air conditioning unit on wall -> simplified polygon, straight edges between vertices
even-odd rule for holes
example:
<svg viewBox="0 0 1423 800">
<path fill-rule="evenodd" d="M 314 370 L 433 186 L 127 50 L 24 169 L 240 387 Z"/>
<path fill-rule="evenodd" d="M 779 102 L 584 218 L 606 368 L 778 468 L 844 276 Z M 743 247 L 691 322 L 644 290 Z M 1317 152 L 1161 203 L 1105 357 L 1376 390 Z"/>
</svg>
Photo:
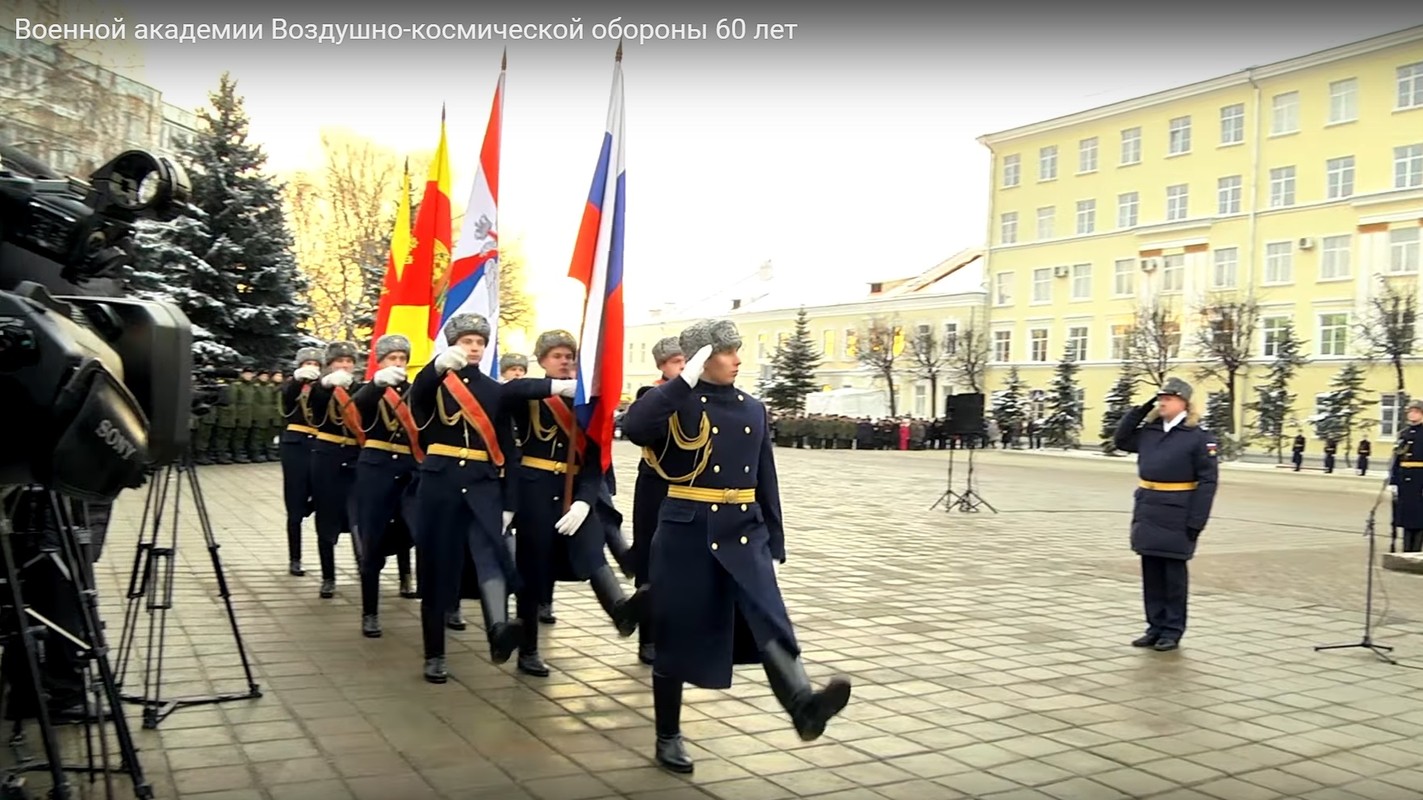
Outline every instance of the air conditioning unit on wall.
<svg viewBox="0 0 1423 800">
<path fill-rule="evenodd" d="M 1148 273 L 1152 272 L 1159 268 L 1161 264 L 1161 259 L 1156 257 L 1140 259 L 1140 264 L 1141 270 Z"/>
<path fill-rule="evenodd" d="M 1069 273 L 1069 269 L 1066 265 L 1054 267 L 1054 277 L 1061 278 L 1067 277 Z"/>
<path fill-rule="evenodd" d="M 1301 250 L 1309 250 L 1314 248 L 1314 239 L 1307 237 L 1302 237 L 1297 240 L 1297 248 Z"/>
</svg>

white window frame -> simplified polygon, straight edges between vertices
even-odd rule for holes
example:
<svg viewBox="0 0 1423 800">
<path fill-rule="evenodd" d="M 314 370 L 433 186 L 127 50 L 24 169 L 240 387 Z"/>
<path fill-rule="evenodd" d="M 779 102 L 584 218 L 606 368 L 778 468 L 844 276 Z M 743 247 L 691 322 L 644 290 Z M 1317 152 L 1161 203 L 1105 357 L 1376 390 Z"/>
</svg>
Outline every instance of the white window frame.
<svg viewBox="0 0 1423 800">
<path fill-rule="evenodd" d="M 1396 68 L 1396 110 L 1401 110 L 1423 107 L 1423 60 L 1415 63 L 1400 66 Z"/>
<path fill-rule="evenodd" d="M 1417 274 L 1423 267 L 1423 226 L 1396 227 L 1389 231 L 1389 264 L 1387 270 L 1388 274 Z"/>
<path fill-rule="evenodd" d="M 1138 126 L 1121 130 L 1120 137 L 1120 143 L 1119 166 L 1126 166 L 1140 164 L 1142 157 L 1142 141 L 1141 128 Z"/>
<path fill-rule="evenodd" d="M 1035 305 L 1051 304 L 1052 300 L 1053 267 L 1042 267 L 1033 269 L 1030 298 L 1030 304 Z"/>
<path fill-rule="evenodd" d="M 1011 271 L 995 273 L 994 280 L 994 305 L 1000 307 L 1013 305 L 1013 284 L 1015 272 Z"/>
<path fill-rule="evenodd" d="M 1293 269 L 1293 261 L 1294 241 L 1284 241 L 1282 242 L 1267 242 L 1264 249 L 1265 257 L 1265 265 L 1262 275 L 1264 285 L 1287 285 L 1294 282 Z M 1272 278 L 1272 270 L 1276 271 Z"/>
<path fill-rule="evenodd" d="M 1089 327 L 1085 325 L 1075 325 L 1067 328 L 1067 333 L 1065 341 L 1065 358 L 1070 361 L 1078 363 L 1087 361 L 1089 341 Z"/>
<path fill-rule="evenodd" d="M 1056 145 L 1051 145 L 1040 148 L 1039 153 L 1038 182 L 1044 182 L 1055 180 L 1058 175 L 1058 149 Z"/>
<path fill-rule="evenodd" d="M 1115 297 L 1127 297 L 1134 296 L 1136 291 L 1136 275 L 1138 267 L 1138 258 L 1128 258 L 1114 260 L 1113 283 L 1113 293 Z M 1124 290 L 1123 286 L 1124 278 L 1126 286 Z"/>
<path fill-rule="evenodd" d="M 1095 232 L 1095 199 L 1077 200 L 1076 207 L 1076 234 L 1081 235 L 1087 235 Z"/>
<path fill-rule="evenodd" d="M 1079 141 L 1079 165 L 1078 174 L 1084 174 L 1098 171 L 1098 148 L 1099 142 L 1098 137 L 1090 137 Z"/>
<path fill-rule="evenodd" d="M 1294 165 L 1288 165 L 1270 169 L 1269 175 L 1269 208 L 1285 208 L 1294 206 L 1296 201 L 1296 169 Z"/>
<path fill-rule="evenodd" d="M 1168 124 L 1168 156 L 1181 155 L 1190 153 L 1192 148 L 1191 135 L 1191 118 L 1189 114 L 1171 119 Z"/>
<path fill-rule="evenodd" d="M 1220 146 L 1226 146 L 1244 143 L 1245 113 L 1244 104 L 1233 104 L 1220 108 Z"/>
<path fill-rule="evenodd" d="M 1331 200 L 1351 198 L 1354 194 L 1355 172 L 1355 157 L 1351 155 L 1326 160 L 1326 198 Z"/>
<path fill-rule="evenodd" d="M 1118 194 L 1118 207 L 1117 228 L 1126 229 L 1134 227 L 1138 224 L 1139 200 L 1139 193 L 1134 191 Z"/>
<path fill-rule="evenodd" d="M 1394 176 L 1393 189 L 1399 189 L 1418 188 L 1423 187 L 1423 143 L 1412 144 L 1394 147 Z"/>
<path fill-rule="evenodd" d="M 1018 212 L 1004 212 L 1000 217 L 1000 244 L 1015 244 L 1018 240 Z"/>
<path fill-rule="evenodd" d="M 1119 323 L 1110 325 L 1109 334 L 1109 348 L 1111 360 L 1116 361 L 1124 361 L 1128 354 L 1129 334 L 1131 326 L 1129 323 Z"/>
<path fill-rule="evenodd" d="M 1239 265 L 1239 247 L 1225 247 L 1212 250 L 1212 289 L 1232 289 L 1237 288 Z"/>
<path fill-rule="evenodd" d="M 1092 265 L 1087 263 L 1072 264 L 1070 275 L 1072 300 L 1092 300 Z"/>
<path fill-rule="evenodd" d="M 1353 237 L 1349 234 L 1321 237 L 1320 244 L 1319 269 L 1318 281 L 1330 281 L 1345 280 L 1352 277 L 1352 249 Z"/>
<path fill-rule="evenodd" d="M 1179 221 L 1187 219 L 1189 215 L 1189 184 L 1178 184 L 1166 187 L 1166 221 Z"/>
<path fill-rule="evenodd" d="M 1158 291 L 1162 294 L 1177 294 L 1184 291 L 1185 264 L 1185 254 L 1171 254 L 1162 257 L 1161 278 L 1161 284 Z"/>
<path fill-rule="evenodd" d="M 1004 155 L 1002 166 L 1002 188 L 1012 188 L 1018 186 L 1021 181 L 1021 158 L 1020 154 Z"/>
<path fill-rule="evenodd" d="M 1040 327 L 1029 329 L 1029 346 L 1028 361 L 1038 363 L 1046 363 L 1048 359 L 1048 345 L 1049 329 Z"/>
<path fill-rule="evenodd" d="M 940 348 L 945 356 L 951 356 L 956 353 L 958 345 L 958 321 L 948 321 L 943 323 L 943 330 Z"/>
<path fill-rule="evenodd" d="M 1298 90 L 1275 95 L 1272 100 L 1271 136 L 1279 136 L 1292 134 L 1298 132 L 1300 123 L 1299 119 L 1300 97 Z"/>
<path fill-rule="evenodd" d="M 994 330 L 992 338 L 992 348 L 995 362 L 1005 363 L 1011 361 L 1012 334 L 1012 330 Z"/>
<path fill-rule="evenodd" d="M 1406 407 L 1409 399 L 1405 392 L 1404 398 L 1399 398 L 1398 393 L 1391 391 L 1380 391 L 1379 396 L 1379 439 L 1391 439 L 1397 436 L 1407 424 Z"/>
<path fill-rule="evenodd" d="M 1350 340 L 1349 332 L 1351 323 L 1349 313 L 1340 311 L 1319 312 L 1317 316 L 1317 323 L 1318 335 L 1317 339 L 1319 355 L 1323 356 L 1342 357 L 1348 355 Z M 1330 320 L 1332 324 L 1326 325 L 1326 319 Z"/>
<path fill-rule="evenodd" d="M 1055 206 L 1041 207 L 1037 209 L 1037 240 L 1041 241 L 1054 238 L 1055 232 Z"/>
<path fill-rule="evenodd" d="M 1279 335 L 1292 324 L 1293 320 L 1290 315 L 1270 315 L 1261 317 L 1261 333 L 1262 337 L 1261 352 L 1263 357 L 1274 358 L 1278 353 Z"/>
<path fill-rule="evenodd" d="M 1347 78 L 1329 83 L 1329 107 L 1327 125 L 1339 124 L 1357 121 L 1358 117 L 1358 78 Z"/>
<path fill-rule="evenodd" d="M 1231 215 L 1241 213 L 1241 205 L 1243 189 L 1243 179 L 1241 175 L 1232 175 L 1218 179 L 1218 215 Z"/>
</svg>

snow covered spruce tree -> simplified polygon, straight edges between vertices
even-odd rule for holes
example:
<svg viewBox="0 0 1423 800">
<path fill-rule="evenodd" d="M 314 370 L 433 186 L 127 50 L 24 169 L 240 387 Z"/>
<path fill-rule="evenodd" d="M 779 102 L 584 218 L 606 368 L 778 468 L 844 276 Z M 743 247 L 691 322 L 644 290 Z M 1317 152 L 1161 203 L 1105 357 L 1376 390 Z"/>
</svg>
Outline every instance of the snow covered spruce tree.
<svg viewBox="0 0 1423 800">
<path fill-rule="evenodd" d="M 1043 423 L 1044 442 L 1051 447 L 1071 448 L 1076 446 L 1082 423 L 1083 410 L 1077 398 L 1078 388 L 1076 377 L 1079 368 L 1070 350 L 1057 365 L 1047 398 L 1047 413 Z"/>
<path fill-rule="evenodd" d="M 1116 429 L 1121 419 L 1134 407 L 1133 396 L 1137 377 L 1135 371 L 1129 363 L 1123 363 L 1118 379 L 1106 396 L 1102 424 L 1099 434 L 1104 452 L 1108 454 L 1115 452 L 1113 442 Z"/>
<path fill-rule="evenodd" d="M 1287 326 L 1272 333 L 1266 347 L 1273 350 L 1273 358 L 1269 365 L 1266 381 L 1255 388 L 1256 399 L 1246 407 L 1256 416 L 1253 428 L 1266 443 L 1267 451 L 1277 455 L 1277 463 L 1283 463 L 1283 450 L 1286 440 L 1286 427 L 1293 412 L 1296 395 L 1290 392 L 1290 386 L 1297 372 L 1308 361 L 1302 352 L 1303 343 L 1296 334 L 1292 326 Z"/>
<path fill-rule="evenodd" d="M 992 416 L 1003 433 L 1013 432 L 1015 436 L 1026 420 L 1027 414 L 1026 384 L 1022 379 L 1016 367 L 1011 367 L 1005 379 L 1003 389 L 994 396 L 991 410 Z"/>
<path fill-rule="evenodd" d="M 194 208 L 194 214 L 181 216 L 169 222 L 141 221 L 135 226 L 134 257 L 125 274 L 126 290 L 137 299 L 169 301 L 178 306 L 192 322 L 194 367 L 237 367 L 243 356 L 227 344 L 218 340 L 209 325 L 226 323 L 229 309 L 209 292 L 220 285 L 219 276 L 203 256 L 214 248 L 231 247 L 227 241 L 214 242 L 202 219 L 202 212 Z"/>
<path fill-rule="evenodd" d="M 788 415 L 798 414 L 804 410 L 806 396 L 815 391 L 817 386 L 815 375 L 821 364 L 821 355 L 816 348 L 808 327 L 808 316 L 802 307 L 798 312 L 793 333 L 786 341 L 778 346 L 771 361 L 771 378 L 758 389 L 761 399 L 779 414 Z"/>
</svg>

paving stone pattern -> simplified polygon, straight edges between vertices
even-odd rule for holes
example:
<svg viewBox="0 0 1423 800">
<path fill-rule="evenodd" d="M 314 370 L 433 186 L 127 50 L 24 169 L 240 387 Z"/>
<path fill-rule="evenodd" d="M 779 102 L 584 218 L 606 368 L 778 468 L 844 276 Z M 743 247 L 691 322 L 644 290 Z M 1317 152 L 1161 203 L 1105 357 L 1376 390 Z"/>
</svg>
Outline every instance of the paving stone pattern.
<svg viewBox="0 0 1423 800">
<path fill-rule="evenodd" d="M 451 684 L 436 687 L 422 682 L 418 602 L 396 596 L 393 561 L 383 585 L 383 639 L 359 636 L 359 594 L 348 544 L 342 543 L 337 598 L 318 599 L 314 537 L 308 522 L 306 578 L 287 576 L 278 465 L 206 467 L 199 472 L 263 699 L 179 710 L 153 732 L 135 728 L 144 765 L 160 797 L 256 800 L 523 798 L 586 800 L 606 797 L 777 800 L 781 798 L 974 798 L 1088 800 L 1122 797 L 1351 800 L 1419 797 L 1423 776 L 1423 577 L 1378 571 L 1377 640 L 1395 647 L 1402 666 L 1382 664 L 1361 648 L 1316 654 L 1314 644 L 1357 642 L 1363 634 L 1364 522 L 1378 490 L 1373 481 L 1253 468 L 1224 468 L 1216 511 L 1192 568 L 1191 625 L 1180 652 L 1159 655 L 1127 646 L 1142 629 L 1136 562 L 1126 545 L 1134 466 L 1130 460 L 989 451 L 975 460 L 975 488 L 1002 513 L 928 510 L 946 484 L 946 453 L 780 450 L 789 557 L 780 578 L 815 681 L 842 672 L 856 682 L 853 703 L 817 743 L 800 743 L 756 667 L 742 667 L 728 692 L 689 690 L 683 725 L 697 763 L 694 777 L 675 777 L 652 767 L 650 673 L 635 658 L 635 641 L 617 638 L 587 588 L 564 584 L 557 589 L 558 624 L 545 628 L 545 656 L 555 672 L 541 681 L 490 664 L 478 627 L 450 635 Z M 169 697 L 245 688 L 202 537 L 192 524 L 181 533 L 177 608 L 170 617 L 164 692 Z M 111 640 L 118 640 L 142 494 L 123 499 L 98 573 Z M 628 512 L 636 451 L 620 444 L 617 463 Z M 967 466 L 959 455 L 953 488 L 962 491 Z M 126 687 L 139 691 L 142 664 L 134 663 Z M 1389 533 L 1385 508 L 1377 531 L 1385 550 Z"/>
</svg>

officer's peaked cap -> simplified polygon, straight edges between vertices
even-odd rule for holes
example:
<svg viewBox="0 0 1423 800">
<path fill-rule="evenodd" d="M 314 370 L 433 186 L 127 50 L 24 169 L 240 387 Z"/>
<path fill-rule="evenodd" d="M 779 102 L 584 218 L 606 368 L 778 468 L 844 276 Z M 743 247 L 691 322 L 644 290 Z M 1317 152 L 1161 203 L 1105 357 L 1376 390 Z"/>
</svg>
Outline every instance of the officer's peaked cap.
<svg viewBox="0 0 1423 800">
<path fill-rule="evenodd" d="M 566 347 L 577 354 L 577 342 L 573 335 L 565 330 L 551 330 L 543 333 L 537 338 L 535 346 L 535 358 L 541 360 L 551 351 L 559 347 Z"/>
<path fill-rule="evenodd" d="M 683 330 L 678 338 L 681 351 L 689 356 L 698 352 L 701 348 L 710 345 L 714 352 L 727 352 L 739 349 L 742 345 L 742 340 L 736 325 L 730 320 L 717 320 L 705 319 L 692 324 Z"/>
<path fill-rule="evenodd" d="M 311 361 L 322 363 L 324 352 L 322 348 L 318 347 L 302 347 L 297 352 L 293 360 L 294 365 L 293 368 L 299 368 L 304 362 Z"/>
<path fill-rule="evenodd" d="M 355 344 L 350 342 L 334 342 L 327 345 L 323 364 L 329 365 L 334 361 L 341 358 L 350 358 L 354 360 L 357 356 L 357 352 Z"/>
<path fill-rule="evenodd" d="M 387 334 L 380 337 L 375 344 L 375 354 L 378 362 L 393 353 L 404 352 L 407 356 L 411 355 L 411 342 L 406 336 L 398 334 Z"/>
<path fill-rule="evenodd" d="M 1423 412 L 1423 399 L 1415 399 L 1408 403 L 1406 409 L 1417 409 Z"/>
<path fill-rule="evenodd" d="M 656 365 L 660 367 L 673 357 L 684 354 L 678 337 L 665 337 L 656 342 L 651 350 Z"/>
<path fill-rule="evenodd" d="M 506 353 L 501 356 L 499 363 L 499 370 L 502 372 L 514 368 L 520 368 L 527 369 L 528 365 L 528 360 L 526 356 L 516 353 Z"/>
<path fill-rule="evenodd" d="M 470 334 L 481 336 L 488 343 L 491 332 L 491 327 L 488 319 L 479 314 L 467 312 L 454 315 L 445 325 L 444 332 L 447 344 L 452 346 L 463 336 Z"/>
<path fill-rule="evenodd" d="M 1177 396 L 1188 402 L 1191 400 L 1193 390 L 1190 384 L 1179 378 L 1173 377 L 1167 379 L 1158 391 L 1158 396 L 1165 395 L 1172 395 Z"/>
</svg>

